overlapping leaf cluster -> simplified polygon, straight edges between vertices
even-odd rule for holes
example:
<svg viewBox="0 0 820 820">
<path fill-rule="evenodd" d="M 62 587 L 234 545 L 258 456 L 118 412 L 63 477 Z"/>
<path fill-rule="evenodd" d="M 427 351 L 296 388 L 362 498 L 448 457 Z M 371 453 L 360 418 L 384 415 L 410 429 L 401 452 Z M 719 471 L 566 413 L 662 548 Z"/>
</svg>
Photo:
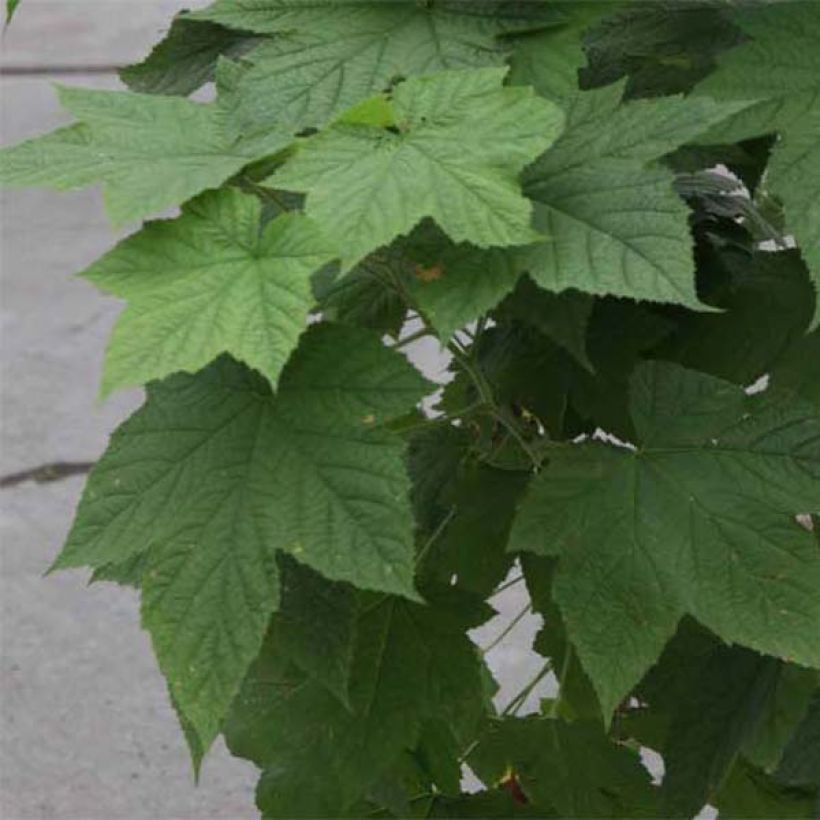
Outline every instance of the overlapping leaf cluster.
<svg viewBox="0 0 820 820">
<path fill-rule="evenodd" d="M 139 586 L 143 616 L 197 767 L 216 735 L 263 770 L 256 801 L 265 816 L 574 817 L 694 816 L 709 802 L 725 817 L 814 817 L 820 783 L 820 342 L 816 327 L 820 260 L 820 8 L 815 4 L 493 2 L 489 0 L 221 0 L 180 17 L 146 61 L 121 72 L 129 91 L 59 90 L 76 123 L 1 152 L 0 183 L 68 189 L 101 183 L 111 220 L 122 225 L 179 205 L 179 215 L 146 223 L 83 273 L 101 289 L 127 302 L 107 351 L 102 391 L 147 384 L 146 405 L 119 428 L 90 478 L 57 568 L 91 566 L 95 579 Z M 494 703 L 495 684 L 468 632 L 493 617 L 492 598 L 511 572 L 544 622 L 533 649 L 545 658 L 541 674 L 508 704 Z M 432 384 L 405 357 L 405 340 L 436 337 L 450 373 Z M 551 671 L 558 687 L 535 714 L 521 715 L 523 703 Z M 666 774 L 652 778 L 639 749 L 659 751 Z M 465 764 L 483 785 L 465 791 Z M 189 96 L 213 81 L 209 103 Z"/>
</svg>

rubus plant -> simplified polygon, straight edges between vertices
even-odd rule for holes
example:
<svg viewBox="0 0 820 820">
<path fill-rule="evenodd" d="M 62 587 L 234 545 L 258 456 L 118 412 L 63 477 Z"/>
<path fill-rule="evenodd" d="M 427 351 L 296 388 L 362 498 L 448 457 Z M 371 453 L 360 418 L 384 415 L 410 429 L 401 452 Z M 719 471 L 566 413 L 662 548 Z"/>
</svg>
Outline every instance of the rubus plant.
<svg viewBox="0 0 820 820">
<path fill-rule="evenodd" d="M 722 817 L 811 817 L 820 809 L 820 544 L 813 516 L 820 512 L 820 93 L 820 2 L 489 2 L 481 0 L 222 0 L 181 16 L 146 60 L 121 72 L 129 91 L 58 90 L 77 123 L 2 151 L 1 182 L 67 189 L 101 183 L 111 219 L 120 226 L 180 205 L 180 215 L 147 222 L 83 273 L 87 280 L 126 302 L 107 352 L 101 390 L 147 384 L 146 404 L 119 428 L 89 478 L 72 530 L 53 568 L 91 567 L 94 578 L 139 587 L 142 614 L 197 768 L 216 736 L 262 769 L 256 802 L 266 817 L 691 817 L 711 803 Z M 544 668 L 511 702 L 496 704 L 493 678 L 467 632 L 490 619 L 497 589 L 518 583 L 544 624 L 534 644 Z M 437 339 L 450 371 L 433 384 L 404 355 L 421 335 Z M 558 687 L 534 715 L 523 708 L 552 671 Z M 665 771 L 651 776 L 639 753 L 658 751 Z M 208 103 L 187 98 L 209 82 L 216 86 Z M 482 787 L 464 787 L 467 766 Z"/>
</svg>

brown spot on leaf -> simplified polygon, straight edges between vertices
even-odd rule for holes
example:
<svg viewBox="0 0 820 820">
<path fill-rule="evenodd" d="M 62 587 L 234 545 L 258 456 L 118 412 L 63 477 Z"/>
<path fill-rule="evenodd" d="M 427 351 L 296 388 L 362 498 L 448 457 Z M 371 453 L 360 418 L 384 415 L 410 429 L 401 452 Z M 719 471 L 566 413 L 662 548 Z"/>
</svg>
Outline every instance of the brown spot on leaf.
<svg viewBox="0 0 820 820">
<path fill-rule="evenodd" d="M 427 283 L 441 279 L 444 274 L 444 267 L 438 263 L 429 267 L 425 267 L 421 265 L 417 265 L 415 272 L 416 277 L 421 281 Z"/>
</svg>

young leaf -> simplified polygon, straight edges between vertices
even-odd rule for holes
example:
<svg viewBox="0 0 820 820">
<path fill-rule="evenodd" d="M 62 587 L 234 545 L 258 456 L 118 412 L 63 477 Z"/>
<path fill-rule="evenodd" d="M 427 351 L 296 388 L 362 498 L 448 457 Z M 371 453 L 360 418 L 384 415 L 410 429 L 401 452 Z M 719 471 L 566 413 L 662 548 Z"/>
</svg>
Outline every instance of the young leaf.
<svg viewBox="0 0 820 820">
<path fill-rule="evenodd" d="M 468 241 L 479 247 L 522 244 L 540 239 L 530 226 L 531 206 L 521 194 L 517 179 L 520 171 L 555 139 L 562 125 L 561 111 L 548 101 L 536 99 L 528 88 L 503 88 L 504 68 L 446 73 L 408 80 L 397 87 L 387 109 L 397 132 L 367 121 L 365 108 L 350 114 L 323 132 L 305 141 L 292 159 L 268 181 L 275 187 L 307 193 L 306 212 L 325 228 L 342 251 L 343 267 L 350 267 L 370 251 L 411 230 L 423 217 L 431 216 L 455 243 Z"/>
<path fill-rule="evenodd" d="M 283 214 L 260 228 L 261 204 L 257 198 L 232 189 L 207 193 L 184 206 L 179 219 L 151 223 L 93 264 L 83 275 L 102 289 L 129 302 L 117 324 L 107 352 L 102 388 L 103 395 L 124 386 L 142 384 L 179 371 L 194 372 L 225 352 L 264 374 L 275 387 L 282 369 L 306 327 L 313 300 L 310 276 L 335 255 L 313 222 L 298 213 Z"/>
<path fill-rule="evenodd" d="M 182 203 L 206 189 L 216 187 L 252 161 L 284 148 L 290 140 L 274 133 L 265 138 L 245 141 L 236 139 L 219 103 L 201 104 L 182 99 L 122 92 L 60 87 L 60 103 L 80 122 L 0 151 L 0 185 L 10 187 L 40 186 L 68 190 L 104 183 L 106 211 L 117 226 Z"/>
<path fill-rule="evenodd" d="M 812 591 L 820 586 L 820 558 L 813 537 L 794 520 L 795 513 L 817 509 L 820 502 L 820 420 L 808 407 L 782 395 L 747 397 L 738 387 L 670 364 L 648 363 L 637 368 L 631 384 L 632 412 L 640 443 L 638 449 L 592 443 L 554 448 L 549 465 L 534 481 L 513 528 L 511 547 L 561 557 L 554 591 L 571 639 L 600 697 L 605 714 L 609 714 L 658 656 L 684 611 L 690 613 L 724 639 L 808 665 L 819 664 L 820 599 Z"/>
</svg>

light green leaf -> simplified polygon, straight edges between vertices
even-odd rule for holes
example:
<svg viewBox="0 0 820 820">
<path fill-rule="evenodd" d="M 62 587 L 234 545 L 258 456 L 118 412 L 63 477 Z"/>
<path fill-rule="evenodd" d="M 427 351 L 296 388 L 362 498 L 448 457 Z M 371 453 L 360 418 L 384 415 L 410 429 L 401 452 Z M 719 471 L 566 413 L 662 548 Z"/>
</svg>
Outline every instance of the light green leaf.
<svg viewBox="0 0 820 820">
<path fill-rule="evenodd" d="M 107 453 L 91 473 L 73 528 L 54 568 L 121 564 L 144 552 L 148 558 L 142 573 L 143 617 L 174 698 L 207 749 L 249 663 L 255 656 L 279 596 L 276 551 L 289 553 L 329 578 L 414 597 L 412 523 L 401 441 L 373 426 L 405 411 L 419 400 L 429 386 L 402 357 L 383 348 L 377 336 L 352 328 L 321 325 L 310 331 L 284 374 L 276 398 L 265 380 L 225 357 L 195 376 L 180 375 L 150 387 L 147 405 L 118 430 Z"/>
<path fill-rule="evenodd" d="M 237 139 L 219 103 L 199 104 L 185 99 L 120 92 L 61 87 L 59 93 L 61 103 L 80 122 L 0 151 L 0 185 L 11 187 L 42 186 L 64 191 L 104 183 L 106 211 L 118 226 L 183 202 L 206 189 L 216 187 L 252 161 L 285 147 L 291 138 L 273 134 L 265 138 L 246 141 Z"/>
<path fill-rule="evenodd" d="M 143 384 L 178 371 L 194 372 L 225 352 L 264 374 L 275 387 L 280 373 L 304 329 L 314 301 L 309 277 L 335 255 L 315 225 L 301 214 L 283 214 L 260 228 L 261 204 L 258 199 L 233 189 L 207 193 L 185 206 L 179 219 L 150 223 L 91 266 L 83 275 L 101 288 L 129 302 L 115 328 L 107 354 L 102 386 L 103 395 L 124 386 Z"/>
<path fill-rule="evenodd" d="M 535 97 L 529 89 L 502 87 L 505 69 L 483 69 L 448 73 L 406 80 L 394 91 L 391 106 L 397 132 L 349 117 L 303 143 L 297 153 L 268 181 L 272 186 L 307 193 L 306 212 L 324 227 L 342 250 L 343 266 L 349 267 L 374 249 L 411 230 L 423 217 L 431 216 L 455 243 L 468 241 L 480 247 L 529 243 L 540 238 L 530 226 L 531 205 L 521 194 L 517 178 L 521 170 L 556 138 L 563 120 L 556 106 Z"/>
<path fill-rule="evenodd" d="M 6 25 L 10 24 L 15 13 L 21 1 L 22 0 L 6 0 Z"/>
<path fill-rule="evenodd" d="M 608 714 L 655 660 L 685 611 L 725 639 L 810 666 L 820 664 L 820 600 L 812 590 L 820 588 L 820 556 L 812 535 L 795 522 L 794 514 L 820 509 L 820 421 L 810 407 L 778 394 L 747 397 L 739 387 L 671 364 L 647 363 L 637 369 L 631 383 L 631 408 L 640 443 L 637 449 L 593 443 L 554 448 L 548 465 L 533 483 L 512 531 L 511 548 L 561 556 L 554 592 L 571 638 Z"/>
<path fill-rule="evenodd" d="M 532 3 L 510 9 L 499 3 L 483 8 L 481 4 L 394 2 L 318 2 L 296 4 L 274 0 L 239 3 L 229 0 L 195 13 L 192 17 L 255 32 L 277 35 L 267 44 L 252 54 L 252 65 L 238 84 L 235 114 L 244 132 L 284 128 L 295 134 L 307 127 L 318 127 L 361 100 L 388 89 L 398 79 L 421 74 L 502 64 L 510 48 L 497 35 L 544 23 L 555 15 L 542 3 Z"/>
<path fill-rule="evenodd" d="M 525 173 L 524 191 L 535 203 L 535 226 L 553 240 L 538 247 L 529 272 L 538 284 L 551 291 L 573 288 L 595 294 L 610 294 L 660 302 L 672 302 L 703 310 L 695 292 L 693 255 L 687 208 L 672 188 L 673 174 L 653 162 L 734 111 L 707 99 L 690 100 L 675 97 L 622 103 L 623 82 L 606 88 L 577 94 L 567 99 L 567 127 L 560 139 Z"/>
<path fill-rule="evenodd" d="M 413 749 L 419 738 L 422 723 L 429 720 L 451 729 L 466 746 L 467 736 L 476 728 L 484 709 L 481 662 L 464 630 L 470 625 L 448 608 L 447 599 L 432 609 L 393 598 L 379 601 L 364 598 L 357 624 L 358 637 L 350 686 L 350 711 L 321 687 L 304 679 L 284 658 L 273 641 L 266 642 L 237 699 L 225 731 L 230 750 L 259 764 L 264 771 L 256 797 L 265 817 L 296 817 L 339 816 L 393 765 L 405 749 Z"/>
</svg>

